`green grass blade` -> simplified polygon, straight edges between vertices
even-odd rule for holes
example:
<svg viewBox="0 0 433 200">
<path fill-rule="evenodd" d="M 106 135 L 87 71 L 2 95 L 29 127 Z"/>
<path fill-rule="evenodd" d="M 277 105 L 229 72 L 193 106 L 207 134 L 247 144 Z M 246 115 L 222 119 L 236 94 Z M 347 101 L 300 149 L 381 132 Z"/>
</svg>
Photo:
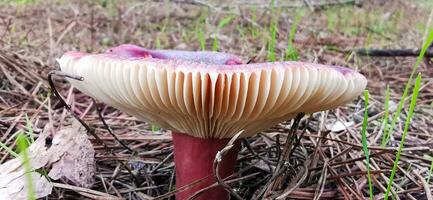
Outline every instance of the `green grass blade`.
<svg viewBox="0 0 433 200">
<path fill-rule="evenodd" d="M 388 137 L 382 146 L 386 146 L 389 140 L 389 138 L 393 131 L 396 123 L 400 115 L 402 109 L 406 100 L 408 92 L 412 85 L 413 76 L 414 76 L 417 70 L 419 65 L 421 62 L 429 46 L 433 41 L 433 29 L 431 29 L 428 36 L 426 41 L 425 42 L 413 68 L 408 81 L 406 85 L 401 99 L 399 103 L 396 111 L 393 116 L 390 126 L 386 131 L 385 129 L 384 135 L 387 135 Z"/>
<path fill-rule="evenodd" d="M 227 25 L 231 23 L 236 17 L 235 15 L 230 15 L 222 19 L 219 23 L 217 27 L 217 30 L 214 36 L 213 41 L 212 47 L 212 51 L 217 51 L 218 49 L 218 45 L 217 32 L 219 32 L 219 30 L 223 28 Z"/>
<path fill-rule="evenodd" d="M 32 168 L 30 164 L 30 160 L 29 156 L 28 151 L 27 139 L 25 135 L 21 133 L 21 134 L 18 135 L 17 140 L 17 146 L 20 151 L 22 154 L 23 161 L 23 165 L 25 170 L 25 175 L 27 182 L 28 199 L 31 200 L 32 200 L 36 199 L 35 194 L 35 189 L 33 184 L 32 173 L 31 175 L 32 169 Z"/>
<path fill-rule="evenodd" d="M 269 42 L 268 43 L 268 60 L 272 62 L 274 62 L 276 59 L 275 51 L 276 41 L 277 31 L 278 27 L 277 27 L 276 23 L 272 22 L 270 26 L 270 32 L 271 38 Z"/>
<path fill-rule="evenodd" d="M 387 200 L 388 198 L 389 193 L 391 189 L 394 177 L 396 173 L 398 164 L 400 157 L 404 144 L 405 139 L 407 135 L 411 120 L 413 116 L 414 110 L 415 107 L 421 83 L 421 78 L 422 80 L 421 74 L 418 74 L 415 85 L 413 91 L 412 98 L 410 103 L 409 112 L 407 118 L 405 122 L 404 130 L 402 136 L 396 156 L 389 180 L 386 192 L 383 200 Z"/>
<path fill-rule="evenodd" d="M 368 90 L 365 90 L 364 94 L 365 100 L 365 107 L 363 123 L 362 128 L 362 144 L 364 153 L 366 157 L 367 167 L 367 173 L 369 188 L 370 196 L 370 200 L 374 199 L 373 198 L 373 189 L 371 179 L 370 165 L 370 161 L 368 147 L 366 132 L 367 128 L 368 120 L 368 116 L 369 94 Z"/>
<path fill-rule="evenodd" d="M 155 43 L 156 49 L 161 49 L 161 42 L 159 37 L 157 36 L 156 38 L 156 42 Z"/>
<path fill-rule="evenodd" d="M 16 153 L 10 148 L 5 144 L 1 142 L 0 143 L 0 149 L 5 149 L 7 152 L 8 153 L 15 157 L 16 157 L 20 156 Z"/>
<path fill-rule="evenodd" d="M 198 20 L 198 22 L 196 25 L 195 32 L 198 40 L 200 44 L 200 49 L 203 51 L 207 50 L 206 49 L 206 40 L 204 31 L 206 26 L 206 22 L 207 12 L 203 12 Z"/>
<path fill-rule="evenodd" d="M 35 139 L 34 141 L 33 131 L 32 124 L 26 113 L 25 116 L 26 124 L 27 130 L 28 128 L 27 134 L 30 139 L 30 143 L 34 143 Z"/>
<path fill-rule="evenodd" d="M 217 51 L 218 49 L 218 41 L 216 36 L 215 34 L 213 41 L 212 47 L 212 51 Z"/>
<path fill-rule="evenodd" d="M 204 38 L 204 34 L 202 30 L 198 28 L 200 30 L 196 30 L 196 34 L 199 42 L 200 44 L 200 49 L 203 51 L 207 50 L 206 49 L 206 39 Z"/>
<path fill-rule="evenodd" d="M 382 121 L 383 123 L 383 133 L 381 144 L 383 146 L 385 146 L 390 136 L 384 133 L 390 133 L 387 131 L 388 127 L 389 109 L 390 93 L 390 88 L 388 84 L 386 89 L 385 106 L 385 113 Z"/>
<path fill-rule="evenodd" d="M 291 60 L 295 61 L 299 60 L 299 54 L 295 47 L 293 45 L 294 39 L 299 23 L 300 23 L 303 16 L 304 12 L 298 12 L 290 28 L 289 36 L 288 41 L 288 45 L 285 52 L 285 56 L 284 60 L 289 61 L 287 60 Z"/>
<path fill-rule="evenodd" d="M 235 15 L 230 15 L 226 17 L 221 20 L 218 25 L 218 29 L 224 28 L 224 27 L 232 22 L 236 17 Z"/>
<path fill-rule="evenodd" d="M 273 0 L 271 2 L 271 11 L 270 16 L 271 16 L 269 28 L 270 35 L 271 37 L 269 41 L 268 42 L 268 54 L 267 58 L 270 62 L 274 62 L 276 59 L 275 50 L 277 38 L 278 24 L 278 18 L 276 17 L 277 15 L 275 11 L 275 1 Z"/>
</svg>

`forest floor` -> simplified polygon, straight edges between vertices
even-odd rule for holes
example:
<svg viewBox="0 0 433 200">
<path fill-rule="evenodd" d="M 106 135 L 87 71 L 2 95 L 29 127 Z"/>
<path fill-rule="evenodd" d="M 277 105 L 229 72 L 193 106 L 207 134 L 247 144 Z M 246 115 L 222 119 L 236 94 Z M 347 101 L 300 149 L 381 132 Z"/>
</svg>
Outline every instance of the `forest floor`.
<svg viewBox="0 0 433 200">
<path fill-rule="evenodd" d="M 388 125 L 392 120 L 418 56 L 398 57 L 361 56 L 356 49 L 420 49 L 433 25 L 433 2 L 422 0 L 304 1 L 283 1 L 274 8 L 264 1 L 232 1 L 228 4 L 218 4 L 212 1 L 128 1 L 101 0 L 97 1 L 0 1 L 0 142 L 9 148 L 0 147 L 0 164 L 14 158 L 13 151 L 18 152 L 16 137 L 20 132 L 36 138 L 45 132 L 57 133 L 74 124 L 74 118 L 52 93 L 46 77 L 49 71 L 59 69 L 56 59 L 68 51 L 102 52 L 110 47 L 126 43 L 135 44 L 148 48 L 191 50 L 215 50 L 232 53 L 254 62 L 268 62 L 273 51 L 277 61 L 284 58 L 288 47 L 292 49 L 291 58 L 302 61 L 349 67 L 367 76 L 369 95 L 367 138 L 370 160 L 367 165 L 362 142 L 362 124 L 364 117 L 364 99 L 362 95 L 351 103 L 333 110 L 314 113 L 303 118 L 294 134 L 301 139 L 288 163 L 287 176 L 278 187 L 270 187 L 279 156 L 294 121 L 288 121 L 246 140 L 254 150 L 243 147 L 239 155 L 234 179 L 229 185 L 244 199 L 280 198 L 297 199 L 365 199 L 369 197 L 367 166 L 370 167 L 374 199 L 383 199 L 404 131 L 406 121 L 411 118 L 391 189 L 394 199 L 429 199 L 433 190 L 433 178 L 430 178 L 433 160 L 433 65 L 430 59 L 423 59 L 416 72 L 423 76 L 413 117 L 409 117 L 412 89 L 408 90 L 408 97 L 393 129 L 388 132 L 384 125 L 387 104 L 389 109 Z M 98 198 L 121 197 L 128 199 L 173 198 L 174 183 L 173 149 L 170 132 L 165 130 L 152 130 L 152 125 L 145 123 L 101 103 L 96 104 L 106 122 L 121 142 L 125 143 L 132 151 L 128 150 L 112 137 L 98 116 L 98 112 L 91 98 L 72 88 L 66 79 L 55 77 L 56 88 L 71 106 L 71 110 L 95 131 L 100 140 L 88 134 L 95 152 L 95 173 L 90 174 L 91 184 L 63 179 L 53 180 L 53 187 L 48 199 Z M 54 167 L 46 164 L 36 171 L 44 175 Z M 384 132 L 392 133 L 384 146 Z M 386 101 L 386 86 L 391 97 Z M 272 29 L 272 19 L 279 21 Z M 77 135 L 83 132 L 72 128 Z M 290 41 L 290 30 L 295 33 Z"/>
</svg>

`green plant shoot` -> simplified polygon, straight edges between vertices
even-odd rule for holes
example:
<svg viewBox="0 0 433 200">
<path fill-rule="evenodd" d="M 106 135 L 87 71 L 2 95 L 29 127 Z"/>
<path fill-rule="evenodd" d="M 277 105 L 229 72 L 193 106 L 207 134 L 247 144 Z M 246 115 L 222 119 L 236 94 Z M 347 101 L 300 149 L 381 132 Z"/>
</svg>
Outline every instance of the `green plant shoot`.
<svg viewBox="0 0 433 200">
<path fill-rule="evenodd" d="M 388 200 L 389 193 L 391 189 L 395 174 L 396 174 L 398 164 L 400 157 L 404 144 L 405 139 L 407 135 L 411 120 L 413 116 L 414 110 L 415 107 L 421 83 L 421 78 L 422 80 L 421 74 L 418 74 L 415 85 L 413 91 L 412 98 L 410 104 L 409 111 L 405 124 L 402 136 L 396 156 L 394 163 L 389 180 L 384 198 L 384 200 Z"/>
<path fill-rule="evenodd" d="M 368 116 L 369 94 L 368 90 L 365 90 L 364 92 L 364 96 L 365 106 L 363 122 L 362 127 L 362 144 L 364 153 L 366 157 L 367 169 L 367 173 L 369 188 L 370 196 L 370 200 L 374 199 L 373 198 L 373 189 L 371 179 L 370 162 L 368 146 L 366 132 L 367 132 Z"/>
<path fill-rule="evenodd" d="M 399 117 L 402 109 L 404 105 L 410 88 L 411 88 L 412 84 L 413 77 L 415 74 L 429 46 L 433 41 L 433 29 L 431 29 L 428 36 L 426 41 L 425 42 L 413 68 L 408 81 L 405 87 L 403 94 L 399 103 L 397 107 L 397 109 L 393 116 L 390 126 L 388 129 L 384 130 L 384 135 L 388 136 L 387 137 L 382 145 L 382 146 L 386 146 L 389 140 L 389 138 L 393 131 L 396 124 L 397 120 Z"/>
<path fill-rule="evenodd" d="M 295 47 L 293 45 L 294 40 L 297 29 L 298 26 L 304 14 L 304 12 L 300 11 L 302 12 L 298 12 L 293 22 L 290 27 L 290 31 L 288 41 L 288 45 L 285 52 L 285 56 L 284 60 L 289 61 L 287 60 L 291 60 L 295 61 L 299 60 L 299 54 Z"/>
<path fill-rule="evenodd" d="M 35 194 L 35 189 L 33 183 L 32 172 L 32 168 L 30 164 L 30 160 L 28 152 L 28 145 L 26 136 L 22 133 L 20 133 L 17 137 L 16 143 L 17 141 L 17 146 L 22 155 L 23 160 L 23 164 L 25 171 L 25 175 L 27 183 L 28 198 L 29 200 L 33 200 L 36 199 Z"/>
</svg>

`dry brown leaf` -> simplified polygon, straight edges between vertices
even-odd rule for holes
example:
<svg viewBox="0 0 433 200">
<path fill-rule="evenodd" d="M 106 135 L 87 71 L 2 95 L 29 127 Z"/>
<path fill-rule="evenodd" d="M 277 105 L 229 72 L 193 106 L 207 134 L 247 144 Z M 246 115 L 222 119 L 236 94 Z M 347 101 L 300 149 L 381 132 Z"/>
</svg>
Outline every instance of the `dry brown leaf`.
<svg viewBox="0 0 433 200">
<path fill-rule="evenodd" d="M 28 181 L 26 176 L 24 170 L 20 170 L 20 176 L 14 178 L 8 182 L 4 182 L 0 183 L 0 199 L 28 199 L 28 190 L 27 192 L 28 185 Z M 47 179 L 47 178 L 36 172 L 31 172 L 32 179 L 35 190 L 34 197 L 39 198 L 45 197 L 51 193 L 52 189 L 52 185 Z M 0 175 L 1 179 L 4 177 Z M 16 175 L 17 173 L 12 174 Z"/>
<path fill-rule="evenodd" d="M 39 136 L 37 140 L 29 146 L 28 150 L 30 166 L 32 171 L 31 174 L 33 178 L 33 184 L 35 188 L 35 197 L 40 198 L 46 196 L 51 193 L 52 187 L 51 183 L 42 175 L 33 171 L 44 167 L 49 168 L 52 164 L 52 169 L 49 174 L 52 179 L 56 180 L 62 177 L 66 178 L 76 185 L 87 187 L 91 185 L 95 171 L 94 160 L 94 149 L 87 136 L 77 125 L 70 128 L 65 128 L 56 133 L 53 138 L 50 146 L 46 145 L 46 140 L 50 133 L 48 130 L 52 127 L 47 126 Z M 27 199 L 27 182 L 21 154 L 19 157 L 10 160 L 0 165 L 0 199 L 11 199 L 12 197 L 16 199 Z"/>
<path fill-rule="evenodd" d="M 49 174 L 50 177 L 56 180 L 63 177 L 69 180 L 75 184 L 81 186 L 85 187 L 89 187 L 92 183 L 95 170 L 95 165 L 94 156 L 95 152 L 92 145 L 88 139 L 87 135 L 83 133 L 77 133 L 76 129 L 72 128 L 60 130 L 54 137 L 52 142 L 53 148 L 62 153 L 59 160 L 53 164 L 52 168 Z"/>
</svg>

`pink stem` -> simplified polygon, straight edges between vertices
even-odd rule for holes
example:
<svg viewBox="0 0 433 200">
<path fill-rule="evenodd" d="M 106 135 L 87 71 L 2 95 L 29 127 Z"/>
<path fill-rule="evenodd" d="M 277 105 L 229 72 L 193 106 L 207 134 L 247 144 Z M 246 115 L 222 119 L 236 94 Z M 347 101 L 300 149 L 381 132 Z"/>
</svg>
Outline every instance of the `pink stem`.
<svg viewBox="0 0 433 200">
<path fill-rule="evenodd" d="M 193 137 L 186 134 L 173 132 L 172 134 L 175 152 L 174 157 L 176 172 L 176 189 L 192 183 L 203 178 L 208 177 L 196 185 L 186 190 L 176 194 L 176 200 L 183 200 L 187 199 L 199 190 L 213 184 L 217 181 L 213 175 L 213 163 L 216 153 L 222 149 L 228 143 L 229 139 L 205 139 Z M 223 158 L 219 168 L 219 174 L 222 179 L 232 174 L 236 163 L 237 155 L 240 149 L 240 141 L 236 141 L 234 146 Z M 202 200 L 229 200 L 229 194 L 220 186 L 219 186 L 208 190 L 207 190 L 195 199 Z"/>
</svg>

